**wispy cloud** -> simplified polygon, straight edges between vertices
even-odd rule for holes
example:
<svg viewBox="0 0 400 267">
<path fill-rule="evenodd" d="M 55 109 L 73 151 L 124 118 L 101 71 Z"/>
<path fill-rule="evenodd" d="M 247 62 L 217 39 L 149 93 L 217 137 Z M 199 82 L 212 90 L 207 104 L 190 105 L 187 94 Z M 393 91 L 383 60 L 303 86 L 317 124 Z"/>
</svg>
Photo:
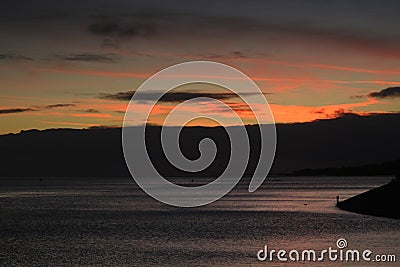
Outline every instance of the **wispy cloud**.
<svg viewBox="0 0 400 267">
<path fill-rule="evenodd" d="M 12 53 L 8 54 L 0 54 L 0 60 L 27 60 L 32 61 L 33 59 L 33 58 L 21 55 L 22 54 L 15 54 Z"/>
<path fill-rule="evenodd" d="M 198 55 L 199 57 L 213 59 L 230 59 L 245 58 L 245 54 L 243 52 L 237 51 L 233 51 L 233 52 L 225 54 L 210 53 L 206 54 L 202 54 Z"/>
<path fill-rule="evenodd" d="M 46 105 L 36 106 L 25 108 L 14 108 L 4 109 L 0 109 L 0 115 L 3 114 L 8 114 L 21 113 L 26 112 L 43 110 L 50 109 L 66 107 L 72 107 L 76 105 L 74 104 L 65 104 L 57 103 L 59 104 L 54 104 Z"/>
<path fill-rule="evenodd" d="M 114 63 L 118 61 L 119 57 L 115 55 L 111 54 L 96 54 L 89 53 L 85 54 L 74 54 L 63 56 L 59 56 L 57 57 L 67 61 L 77 61 L 88 62 L 107 63 Z"/>
<path fill-rule="evenodd" d="M 110 16 L 106 17 L 102 16 L 98 18 L 98 21 L 93 23 L 88 26 L 88 31 L 93 34 L 98 35 L 118 37 L 127 37 L 144 36 L 155 33 L 155 26 L 151 23 L 146 23 L 143 21 L 129 19 L 122 17 L 114 17 Z"/>
<path fill-rule="evenodd" d="M 96 109 L 84 109 L 86 110 L 82 110 L 81 112 L 90 113 L 100 113 L 100 111 Z"/>
<path fill-rule="evenodd" d="M 118 49 L 119 47 L 119 41 L 113 38 L 104 38 L 102 42 L 102 47 L 105 48 Z"/>
<path fill-rule="evenodd" d="M 32 111 L 36 111 L 36 109 L 30 108 L 15 108 L 11 109 L 0 109 L 0 115 L 3 114 L 10 114 L 26 112 Z"/>
<path fill-rule="evenodd" d="M 74 107 L 75 105 L 76 104 L 64 103 L 60 103 L 56 104 L 52 104 L 43 106 L 39 106 L 40 108 L 49 109 L 57 108 L 68 107 Z"/>
<path fill-rule="evenodd" d="M 85 75 L 95 76 L 110 77 L 116 77 L 137 78 L 141 78 L 145 79 L 150 77 L 152 74 L 143 73 L 125 72 L 112 72 L 108 71 L 88 70 L 73 69 L 53 68 L 35 68 L 34 71 L 44 72 L 55 73 L 64 73 L 68 74 Z"/>
</svg>

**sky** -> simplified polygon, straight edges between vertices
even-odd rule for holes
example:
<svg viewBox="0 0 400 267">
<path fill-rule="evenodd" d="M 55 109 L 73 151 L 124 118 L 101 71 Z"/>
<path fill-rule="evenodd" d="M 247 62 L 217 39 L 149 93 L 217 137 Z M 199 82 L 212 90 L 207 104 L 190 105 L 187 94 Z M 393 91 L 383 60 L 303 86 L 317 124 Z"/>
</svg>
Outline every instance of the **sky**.
<svg viewBox="0 0 400 267">
<path fill-rule="evenodd" d="M 398 12 L 400 5 L 397 1 L 177 1 L 3 1 L 0 13 L 0 134 L 13 133 L 28 129 L 67 128 L 85 128 L 95 126 L 121 126 L 130 97 L 145 80 L 158 71 L 175 64 L 195 60 L 207 60 L 219 62 L 235 67 L 250 77 L 261 89 L 269 103 L 276 122 L 281 123 L 303 122 L 337 117 L 344 113 L 368 114 L 400 112 L 400 19 Z M 249 124 L 255 122 L 239 99 L 224 89 L 206 85 L 195 85 L 176 89 L 168 94 L 153 111 L 150 123 L 160 124 L 171 109 L 179 103 L 194 97 L 211 97 L 228 103 Z M 213 107 L 205 102 L 188 111 L 195 116 L 211 113 L 218 117 L 225 117 L 224 111 Z M 199 119 L 192 125 L 211 125 L 210 121 Z M 139 110 L 148 103 L 144 100 L 133 109 Z"/>
</svg>

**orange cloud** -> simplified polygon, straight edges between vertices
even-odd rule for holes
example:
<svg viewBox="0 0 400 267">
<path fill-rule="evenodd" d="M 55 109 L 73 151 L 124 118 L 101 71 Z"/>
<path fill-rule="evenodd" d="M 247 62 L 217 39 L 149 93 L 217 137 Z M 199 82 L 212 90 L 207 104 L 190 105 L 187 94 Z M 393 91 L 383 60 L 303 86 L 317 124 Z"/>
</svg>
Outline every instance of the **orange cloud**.
<svg viewBox="0 0 400 267">
<path fill-rule="evenodd" d="M 379 102 L 375 99 L 369 97 L 368 101 L 357 103 L 340 104 L 328 105 L 318 107 L 300 106 L 293 105 L 287 106 L 274 104 L 270 104 L 271 109 L 274 115 L 276 122 L 288 123 L 297 122 L 305 122 L 314 120 L 318 119 L 333 118 L 338 116 L 342 113 L 350 113 L 348 112 L 356 113 L 361 115 L 365 115 L 365 112 L 358 112 L 353 109 L 355 108 L 368 106 Z"/>
<path fill-rule="evenodd" d="M 56 125 L 64 125 L 81 126 L 91 127 L 96 126 L 101 126 L 98 124 L 82 123 L 73 122 L 57 121 L 40 121 L 40 123 Z"/>
<path fill-rule="evenodd" d="M 80 114 L 71 114 L 71 116 L 76 117 L 84 117 L 101 118 L 109 118 L 113 117 L 109 114 L 104 114 L 92 113 L 84 114 L 78 113 Z"/>
<path fill-rule="evenodd" d="M 263 59 L 259 58 L 254 58 L 244 57 L 242 58 L 236 58 L 231 60 L 234 61 L 242 62 L 257 63 L 261 63 L 275 65 L 291 67 L 300 68 L 305 68 L 328 69 L 345 71 L 361 73 L 384 74 L 400 74 L 400 70 L 384 70 L 374 69 L 356 68 L 344 66 L 334 65 L 315 63 L 299 62 L 301 63 L 293 62 L 283 61 Z"/>
<path fill-rule="evenodd" d="M 307 78 L 300 78 L 271 77 L 251 76 L 250 78 L 254 81 L 279 82 L 295 82 L 300 83 L 318 81 L 327 83 L 348 84 L 377 84 L 396 85 L 400 84 L 400 81 L 371 80 L 331 80 L 319 79 L 311 77 Z M 37 71 L 55 73 L 61 73 L 83 75 L 103 76 L 108 77 L 116 77 L 137 78 L 146 79 L 152 76 L 152 74 L 146 73 L 122 72 L 101 71 L 93 70 L 78 70 L 64 69 L 42 68 L 36 68 L 35 70 Z M 190 75 L 191 78 L 214 78 L 232 80 L 237 80 L 242 78 L 231 77 L 217 76 L 194 75 Z M 173 78 L 176 76 L 164 76 L 164 78 Z"/>
<path fill-rule="evenodd" d="M 312 121 L 318 119 L 322 119 L 338 117 L 343 113 L 355 113 L 361 115 L 365 115 L 369 113 L 354 110 L 357 108 L 372 105 L 378 102 L 376 99 L 370 98 L 366 101 L 357 103 L 338 104 L 321 106 L 317 107 L 313 106 L 289 105 L 270 104 L 271 109 L 276 123 L 287 123 Z M 187 112 L 193 113 L 197 117 L 204 115 L 211 115 L 223 118 L 231 118 L 233 115 L 220 107 L 216 106 L 212 103 L 206 103 L 206 101 L 200 109 L 200 107 L 192 108 L 188 107 L 181 109 Z M 244 103 L 238 103 L 227 103 L 242 119 L 245 124 L 257 123 L 253 113 Z M 149 123 L 162 125 L 165 118 L 174 107 L 171 105 L 157 105 L 153 108 Z M 255 104 L 252 108 L 257 110 L 265 107 L 261 105 Z M 197 121 L 193 121 L 190 125 L 195 125 Z M 199 123 L 205 120 L 197 120 L 198 124 Z M 138 112 L 137 108 L 134 112 Z M 263 122 L 267 121 L 267 117 Z"/>
</svg>

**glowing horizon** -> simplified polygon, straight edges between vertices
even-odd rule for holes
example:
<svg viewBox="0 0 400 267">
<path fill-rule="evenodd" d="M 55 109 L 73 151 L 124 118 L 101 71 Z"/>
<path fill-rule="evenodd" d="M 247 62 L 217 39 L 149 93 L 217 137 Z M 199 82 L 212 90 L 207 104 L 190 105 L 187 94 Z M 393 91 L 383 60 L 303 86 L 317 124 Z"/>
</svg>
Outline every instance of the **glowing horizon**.
<svg viewBox="0 0 400 267">
<path fill-rule="evenodd" d="M 327 17 L 314 14 L 325 14 L 330 5 L 315 5 L 311 11 L 301 7 L 290 12 L 267 10 L 265 3 L 251 2 L 239 9 L 231 3 L 226 3 L 226 8 L 218 11 L 218 17 L 210 3 L 190 5 L 173 1 L 161 9 L 154 3 L 140 4 L 129 1 L 122 1 L 110 10 L 103 8 L 93 12 L 88 2 L 72 7 L 65 3 L 48 4 L 41 8 L 27 8 L 23 10 L 18 6 L 11 5 L 1 11 L 3 23 L 0 28 L 3 38 L 0 54 L 0 134 L 30 129 L 41 129 L 65 127 L 82 128 L 93 126 L 121 126 L 128 99 L 129 93 L 135 91 L 142 82 L 165 67 L 191 60 L 209 60 L 224 63 L 242 71 L 256 82 L 267 98 L 277 123 L 304 122 L 327 118 L 334 118 L 343 113 L 353 113 L 361 115 L 399 112 L 400 88 L 400 35 L 398 31 L 398 16 L 390 6 L 381 7 L 381 14 L 374 14 L 362 11 L 371 9 L 372 2 L 340 9 L 341 3 L 334 4 L 337 9 L 329 10 Z M 235 97 L 224 96 L 223 100 L 234 107 L 249 125 L 253 122 L 245 108 Z M 157 124 L 162 121 L 162 115 L 178 103 L 165 101 L 155 111 L 152 123 Z M 202 114 L 210 111 L 209 103 L 204 103 L 204 108 L 188 111 L 194 114 Z M 213 94 L 211 90 L 200 88 L 196 93 Z M 197 120 L 198 125 L 209 125 L 206 120 Z M 57 16 L 60 12 L 68 15 Z"/>
</svg>

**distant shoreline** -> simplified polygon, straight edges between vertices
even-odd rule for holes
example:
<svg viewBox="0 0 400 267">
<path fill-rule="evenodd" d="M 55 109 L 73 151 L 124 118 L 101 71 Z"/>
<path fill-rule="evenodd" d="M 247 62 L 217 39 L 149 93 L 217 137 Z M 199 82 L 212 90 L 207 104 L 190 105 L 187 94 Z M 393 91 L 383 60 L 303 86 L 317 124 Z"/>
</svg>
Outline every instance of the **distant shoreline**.
<svg viewBox="0 0 400 267">
<path fill-rule="evenodd" d="M 387 175 L 391 176 L 399 172 L 400 160 L 399 158 L 398 160 L 388 161 L 382 163 L 376 164 L 370 164 L 358 166 L 333 167 L 329 168 L 305 169 L 294 171 L 291 175 L 298 176 L 380 176 Z"/>
</svg>

